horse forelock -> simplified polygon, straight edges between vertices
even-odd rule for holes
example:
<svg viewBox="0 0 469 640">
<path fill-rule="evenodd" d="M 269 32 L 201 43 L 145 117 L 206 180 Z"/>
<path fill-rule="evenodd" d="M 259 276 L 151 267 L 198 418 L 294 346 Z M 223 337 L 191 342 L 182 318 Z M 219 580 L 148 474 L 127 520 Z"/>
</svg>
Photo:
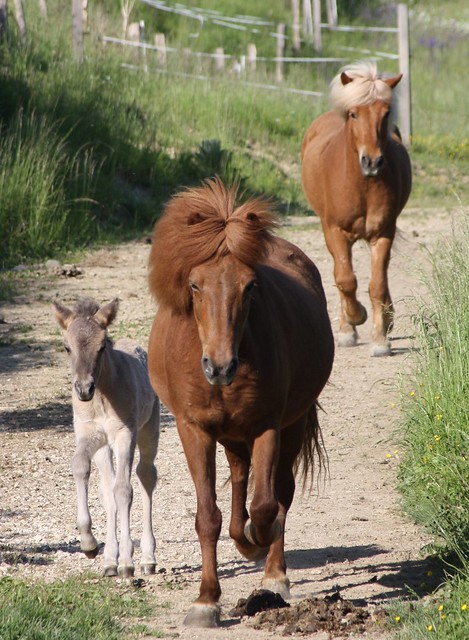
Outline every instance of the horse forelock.
<svg viewBox="0 0 469 640">
<path fill-rule="evenodd" d="M 346 66 L 340 69 L 339 73 L 332 79 L 330 86 L 330 100 L 332 107 L 340 113 L 345 116 L 350 109 L 356 106 L 370 104 L 378 100 L 382 100 L 391 105 L 393 101 L 393 91 L 384 80 L 383 74 L 379 73 L 376 64 L 371 61 L 361 61 Z M 342 84 L 341 75 L 344 71 L 352 81 L 346 84 Z"/>
<path fill-rule="evenodd" d="M 100 308 L 98 303 L 91 299 L 87 298 L 83 298 L 78 300 L 75 305 L 73 312 L 76 317 L 81 317 L 88 318 L 93 316 Z"/>
<path fill-rule="evenodd" d="M 149 264 L 150 268 L 149 283 L 151 291 L 159 303 L 181 312 L 190 311 L 191 299 L 188 283 L 189 274 L 194 267 L 210 260 L 230 255 L 251 266 L 260 261 L 268 254 L 271 242 L 271 231 L 277 224 L 275 215 L 267 201 L 260 198 L 253 198 L 237 207 L 237 187 L 227 189 L 219 179 L 207 181 L 203 187 L 187 189 L 174 196 L 167 205 L 162 217 L 155 226 Z"/>
</svg>

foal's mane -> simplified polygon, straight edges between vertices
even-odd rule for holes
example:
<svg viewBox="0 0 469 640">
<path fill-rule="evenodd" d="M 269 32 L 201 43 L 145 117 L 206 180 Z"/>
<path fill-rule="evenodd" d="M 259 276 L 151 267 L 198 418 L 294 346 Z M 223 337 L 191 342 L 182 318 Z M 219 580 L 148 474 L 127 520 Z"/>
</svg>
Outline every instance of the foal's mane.
<svg viewBox="0 0 469 640">
<path fill-rule="evenodd" d="M 369 104 L 378 100 L 382 100 L 392 105 L 393 91 L 383 79 L 384 75 L 378 72 L 376 64 L 372 61 L 359 61 L 342 67 L 339 72 L 333 79 L 330 84 L 330 101 L 333 108 L 338 111 L 341 115 L 345 115 L 351 108 L 361 105 Z M 352 81 L 345 84 L 342 83 L 341 76 L 345 72 Z"/>
<path fill-rule="evenodd" d="M 230 254 L 251 267 L 264 259 L 269 252 L 272 238 L 271 230 L 277 225 L 276 217 L 267 200 L 260 198 L 252 198 L 237 207 L 237 187 L 226 188 L 219 178 L 207 180 L 201 187 L 187 189 L 173 196 L 166 206 L 163 215 L 155 226 L 149 262 L 149 288 L 161 306 L 169 306 L 181 313 L 190 310 L 191 300 L 188 280 L 190 271 L 196 266 L 209 260 Z"/>
<path fill-rule="evenodd" d="M 82 298 L 77 301 L 74 307 L 73 311 L 75 316 L 87 318 L 92 317 L 98 310 L 100 308 L 98 303 L 93 300 L 89 298 Z"/>
</svg>

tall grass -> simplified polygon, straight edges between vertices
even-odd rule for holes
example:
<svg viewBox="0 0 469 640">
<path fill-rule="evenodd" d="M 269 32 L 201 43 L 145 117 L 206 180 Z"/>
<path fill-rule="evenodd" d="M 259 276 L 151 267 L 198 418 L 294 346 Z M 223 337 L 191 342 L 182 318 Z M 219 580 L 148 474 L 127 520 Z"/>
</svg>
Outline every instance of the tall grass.
<svg viewBox="0 0 469 640">
<path fill-rule="evenodd" d="M 400 488 L 405 499 L 406 508 L 426 529 L 451 550 L 464 557 L 469 550 L 469 303 L 469 216 L 461 213 L 450 241 L 442 244 L 433 257 L 433 269 L 429 287 L 429 299 L 423 303 L 416 318 L 416 329 L 419 337 L 415 360 L 415 372 L 408 384 L 404 404 L 404 426 L 406 455 L 400 467 Z"/>
<path fill-rule="evenodd" d="M 456 576 L 430 601 L 417 607 L 404 605 L 396 609 L 395 618 L 400 638 L 412 640 L 430 636 L 443 640 L 466 640 L 469 629 L 469 359 L 469 267 L 467 259 L 469 252 L 469 213 L 466 209 L 455 220 L 453 234 L 450 240 L 441 244 L 433 257 L 433 271 L 427 281 L 429 296 L 421 302 L 415 322 L 418 339 L 416 344 L 414 373 L 403 384 L 402 416 L 403 446 L 405 453 L 399 468 L 399 486 L 405 509 L 433 538 L 432 550 L 448 562 L 448 572 Z"/>
</svg>

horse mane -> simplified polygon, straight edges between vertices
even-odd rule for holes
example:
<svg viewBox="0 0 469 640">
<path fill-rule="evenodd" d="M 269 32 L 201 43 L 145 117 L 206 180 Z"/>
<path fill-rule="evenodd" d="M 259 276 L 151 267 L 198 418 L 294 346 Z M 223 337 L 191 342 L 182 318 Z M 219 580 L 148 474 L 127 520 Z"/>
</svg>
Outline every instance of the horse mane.
<svg viewBox="0 0 469 640">
<path fill-rule="evenodd" d="M 149 288 L 161 306 L 169 306 L 179 313 L 189 312 L 191 305 L 191 298 L 188 282 L 189 274 L 194 267 L 211 259 L 218 258 L 231 254 L 244 263 L 252 266 L 265 258 L 269 252 L 272 239 L 272 229 L 277 226 L 276 216 L 267 200 L 256 196 L 237 206 L 238 186 L 226 188 L 218 177 L 208 180 L 200 187 L 186 189 L 174 195 L 166 205 L 162 217 L 155 225 L 149 262 Z"/>
<path fill-rule="evenodd" d="M 393 91 L 384 80 L 384 74 L 378 72 L 376 62 L 366 60 L 352 63 L 341 68 L 339 72 L 333 79 L 330 84 L 330 100 L 332 107 L 344 117 L 351 108 L 361 105 L 370 104 L 378 100 L 382 100 L 391 105 L 393 100 Z M 341 74 L 345 72 L 353 81 L 344 85 L 341 79 Z"/>
</svg>

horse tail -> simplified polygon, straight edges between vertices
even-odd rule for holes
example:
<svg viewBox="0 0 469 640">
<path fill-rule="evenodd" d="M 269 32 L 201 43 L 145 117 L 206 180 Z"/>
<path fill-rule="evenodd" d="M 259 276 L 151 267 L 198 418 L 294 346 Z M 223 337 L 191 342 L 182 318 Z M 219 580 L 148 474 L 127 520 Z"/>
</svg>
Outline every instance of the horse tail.
<svg viewBox="0 0 469 640">
<path fill-rule="evenodd" d="M 296 476 L 298 474 L 302 485 L 303 493 L 306 489 L 311 490 L 316 470 L 317 470 L 318 481 L 322 472 L 327 474 L 328 466 L 328 457 L 319 423 L 317 411 L 320 406 L 317 400 L 312 406 L 308 412 L 304 431 L 301 450 L 296 460 L 294 470 Z"/>
</svg>

